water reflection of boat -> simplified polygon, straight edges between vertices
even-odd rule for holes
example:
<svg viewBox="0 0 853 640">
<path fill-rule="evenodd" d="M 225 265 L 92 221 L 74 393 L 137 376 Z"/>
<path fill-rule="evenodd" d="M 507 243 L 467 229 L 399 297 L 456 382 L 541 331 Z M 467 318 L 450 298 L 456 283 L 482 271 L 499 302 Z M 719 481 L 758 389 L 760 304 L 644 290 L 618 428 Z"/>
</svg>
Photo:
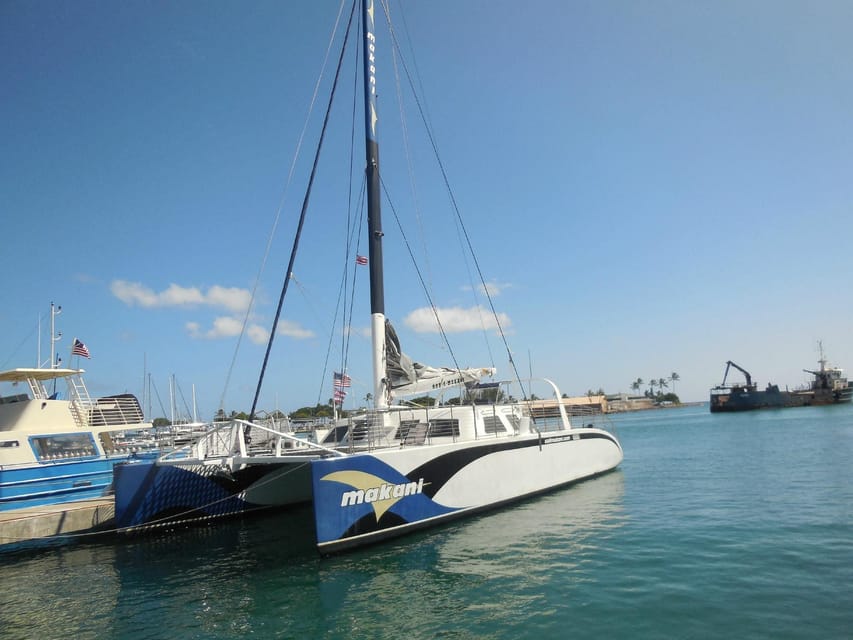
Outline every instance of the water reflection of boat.
<svg viewBox="0 0 853 640">
<path fill-rule="evenodd" d="M 581 483 L 522 504 L 513 510 L 501 511 L 465 523 L 449 533 L 438 547 L 439 557 L 436 567 L 441 570 L 477 574 L 486 577 L 527 574 L 525 557 L 535 557 L 536 566 L 550 565 L 543 559 L 553 555 L 553 562 L 566 566 L 576 566 L 597 549 L 610 533 L 622 527 L 626 519 L 622 502 L 624 491 L 624 475 L 618 471 L 598 478 L 595 482 Z M 506 557 L 518 558 L 519 562 L 507 563 Z M 484 554 L 483 549 L 489 549 L 489 554 Z"/>
</svg>

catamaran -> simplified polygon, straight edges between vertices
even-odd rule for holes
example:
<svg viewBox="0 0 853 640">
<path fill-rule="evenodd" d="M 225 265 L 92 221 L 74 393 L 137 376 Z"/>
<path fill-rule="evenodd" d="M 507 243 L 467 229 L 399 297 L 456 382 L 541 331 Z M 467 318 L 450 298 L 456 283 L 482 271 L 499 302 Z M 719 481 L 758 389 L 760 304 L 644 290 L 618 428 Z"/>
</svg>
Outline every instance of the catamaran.
<svg viewBox="0 0 853 640">
<path fill-rule="evenodd" d="M 517 378 L 521 391 L 513 393 L 494 380 L 495 368 L 430 367 L 413 361 L 402 352 L 394 329 L 385 315 L 376 88 L 377 41 L 372 0 L 361 2 L 363 78 L 366 154 L 366 172 L 372 356 L 372 406 L 364 412 L 340 419 L 320 437 L 307 440 L 288 431 L 258 424 L 253 420 L 263 374 L 262 370 L 250 419 L 218 426 L 185 450 L 165 455 L 154 463 L 122 465 L 116 473 L 116 527 L 125 530 L 137 530 L 302 503 L 313 504 L 316 544 L 321 554 L 342 551 L 520 500 L 614 470 L 624 457 L 620 443 L 609 430 L 571 423 L 556 383 L 544 381 L 556 399 L 549 415 L 535 409 L 531 394 Z M 430 406 L 407 404 L 402 400 L 428 392 L 438 393 L 438 402 Z M 292 274 L 297 241 L 286 272 Z M 290 279 L 285 279 L 276 319 Z M 267 357 L 276 331 L 272 329 Z"/>
</svg>

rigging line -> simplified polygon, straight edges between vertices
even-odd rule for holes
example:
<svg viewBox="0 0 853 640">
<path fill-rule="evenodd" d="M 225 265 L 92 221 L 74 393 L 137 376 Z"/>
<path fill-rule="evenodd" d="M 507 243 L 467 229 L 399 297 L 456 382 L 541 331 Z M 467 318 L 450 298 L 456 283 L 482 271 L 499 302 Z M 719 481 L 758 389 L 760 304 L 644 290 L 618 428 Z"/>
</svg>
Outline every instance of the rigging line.
<svg viewBox="0 0 853 640">
<path fill-rule="evenodd" d="M 347 192 L 346 200 L 347 204 L 345 246 L 341 282 L 336 303 L 333 323 L 323 365 L 316 404 L 320 403 L 326 383 L 336 324 L 340 311 L 341 323 L 341 333 L 340 364 L 342 373 L 346 371 L 348 350 L 349 346 L 346 311 L 347 307 L 347 288 L 350 264 L 350 249 L 352 245 L 355 228 L 352 222 L 353 203 L 352 198 L 353 191 L 352 186 L 355 162 L 356 130 L 359 60 L 358 47 L 354 58 L 352 102 L 351 109 L 351 129 Z M 361 29 L 361 13 L 356 16 L 356 29 L 359 33 Z"/>
<path fill-rule="evenodd" d="M 383 179 L 380 173 L 380 182 L 387 201 L 393 214 L 405 246 L 408 252 L 419 280 L 424 291 L 441 333 L 456 369 L 461 370 L 439 316 L 431 295 L 425 284 L 422 274 L 418 266 L 410 244 L 403 228 L 395 207 L 391 200 Z"/>
<path fill-rule="evenodd" d="M 295 261 L 302 229 L 304 225 L 311 193 L 319 162 L 320 153 L 322 148 L 337 87 L 341 69 L 352 24 L 352 18 L 355 8 L 355 3 L 353 3 L 339 58 L 331 91 L 309 180 L 302 207 L 287 269 L 278 304 L 273 325 L 262 366 L 249 418 L 250 423 L 253 420 L 264 377 L 288 285 Z"/>
<path fill-rule="evenodd" d="M 415 54 L 415 49 L 412 43 L 410 32 L 401 4 L 401 10 L 398 12 L 401 17 L 403 27 L 403 31 L 407 41 L 413 67 L 415 72 L 414 75 L 418 81 L 417 83 L 420 90 L 420 95 L 426 96 L 421 78 L 422 77 L 419 71 Z M 394 36 L 395 31 L 389 17 L 388 19 L 389 29 Z M 429 121 L 428 113 L 426 107 L 424 115 L 426 121 Z M 398 44 L 395 37 L 394 41 L 395 49 Z M 390 11 L 386 9 L 386 16 L 390 15 Z M 383 9 L 384 3 L 388 0 L 383 0 Z"/>
<path fill-rule="evenodd" d="M 164 407 L 158 390 L 155 383 L 152 378 L 149 378 L 149 383 L 151 387 L 153 387 L 154 392 L 157 398 L 159 406 L 164 418 L 167 414 Z M 150 402 L 150 395 L 149 400 Z M 170 425 L 171 427 L 171 422 Z"/>
<path fill-rule="evenodd" d="M 404 139 L 404 146 L 409 169 L 409 174 L 414 203 L 416 218 L 424 246 L 424 254 L 427 272 L 431 273 L 425 235 L 423 231 L 422 218 L 413 176 L 414 174 L 409 153 L 409 142 L 408 129 L 404 115 L 397 58 L 398 54 L 405 69 L 405 63 L 390 16 L 390 6 L 387 0 L 382 0 L 382 4 L 391 33 L 393 43 L 392 50 L 398 101 L 400 112 L 400 116 Z M 493 369 L 495 365 L 495 359 L 492 351 L 481 308 L 476 293 L 476 287 L 469 263 L 464 251 L 462 255 L 474 299 L 477 304 L 477 313 L 490 361 Z M 415 68 L 416 76 L 420 80 L 410 36 L 405 19 L 404 12 L 399 11 L 403 18 L 404 32 L 409 41 L 409 50 L 412 55 L 412 61 Z M 464 248 L 458 220 L 454 220 L 460 245 Z M 412 92 L 416 100 L 418 93 L 415 88 L 413 79 L 407 74 Z M 422 109 L 421 114 L 425 127 L 430 128 L 426 113 Z M 418 82 L 423 94 L 422 83 Z"/>
<path fill-rule="evenodd" d="M 350 333 L 348 329 L 351 321 L 357 271 L 356 266 L 351 263 L 351 255 L 350 250 L 355 238 L 356 248 L 355 252 L 357 256 L 360 245 L 360 227 L 353 222 L 353 181 L 355 174 L 358 104 L 359 90 L 358 92 L 360 61 L 360 48 L 356 48 L 356 54 L 353 59 L 354 65 L 352 76 L 353 84 L 351 111 L 351 127 L 347 193 L 347 235 L 345 249 L 342 289 L 343 299 L 343 312 L 341 318 L 341 373 L 346 374 L 350 342 Z M 352 289 L 350 294 L 349 317 L 347 313 L 347 287 L 350 268 L 352 275 Z M 360 11 L 357 18 L 357 28 L 360 33 L 362 16 Z M 363 190 L 366 178 L 362 176 L 362 188 Z M 360 190 L 359 201 L 359 208 L 361 194 Z M 324 378 L 327 373 L 324 369 Z"/>
<path fill-rule="evenodd" d="M 270 254 L 273 241 L 287 197 L 301 149 L 316 102 L 322 80 L 325 74 L 326 68 L 343 11 L 346 0 L 341 0 L 337 16 L 329 40 L 319 75 L 317 79 L 301 133 L 298 139 L 295 152 L 293 156 L 284 189 L 282 193 L 258 273 L 255 280 L 250 299 L 227 374 L 218 408 L 224 410 L 224 402 L 238 354 L 254 304 L 261 277 Z"/>
<path fill-rule="evenodd" d="M 5 369 L 8 363 L 17 353 L 24 344 L 31 338 L 33 334 L 37 332 L 39 328 L 39 323 L 41 319 L 41 313 L 39 316 L 39 321 L 32 328 L 30 332 L 18 345 L 12 352 L 6 360 L 0 365 L 0 369 L 1 368 Z M 40 367 L 40 363 L 37 363 L 37 367 Z"/>
<path fill-rule="evenodd" d="M 427 121 L 421 101 L 414 89 L 414 84 L 407 65 L 401 55 L 401 63 L 413 92 L 413 96 L 425 128 L 426 133 L 431 145 L 454 211 L 464 235 L 487 299 L 516 378 L 523 391 L 523 385 L 506 338 L 504 331 L 491 296 L 488 291 L 485 280 L 471 241 L 463 220 L 443 163 L 438 152 L 437 142 Z M 390 30 L 391 36 L 394 42 L 394 46 L 399 48 L 394 31 Z"/>
<path fill-rule="evenodd" d="M 425 233 L 424 233 L 421 213 L 410 152 L 408 128 L 403 105 L 402 94 L 397 57 L 398 55 L 405 66 L 403 57 L 390 16 L 390 3 L 386 0 L 382 0 L 382 4 L 392 37 L 393 46 L 391 47 L 401 125 L 403 133 L 404 150 L 406 156 L 410 182 L 415 211 L 415 215 L 423 246 L 424 254 L 430 289 L 432 289 L 431 271 Z M 491 366 L 495 368 L 495 359 L 492 351 L 481 308 L 476 293 L 476 288 L 470 266 L 465 254 L 458 221 L 454 220 L 457 232 L 457 236 L 463 249 L 462 255 L 474 299 L 476 303 L 477 313 L 487 350 Z M 412 54 L 412 60 L 418 77 L 416 62 L 404 14 L 401 10 L 400 14 L 403 18 L 404 31 L 410 43 L 409 49 Z M 409 82 L 413 94 L 417 95 L 413 81 L 409 75 Z M 425 126 L 429 127 L 426 115 L 423 111 L 422 116 Z M 422 83 L 421 92 L 423 93 Z"/>
<path fill-rule="evenodd" d="M 432 273 L 426 236 L 424 229 L 423 218 L 418 196 L 410 144 L 410 138 L 405 114 L 397 56 L 403 57 L 394 45 L 391 50 L 397 101 L 402 134 L 403 147 L 406 160 L 411 191 L 416 221 L 422 245 L 424 263 L 430 288 L 432 288 Z M 382 4 L 389 30 L 393 31 L 392 22 L 390 16 L 390 7 L 387 0 L 382 0 Z"/>
</svg>

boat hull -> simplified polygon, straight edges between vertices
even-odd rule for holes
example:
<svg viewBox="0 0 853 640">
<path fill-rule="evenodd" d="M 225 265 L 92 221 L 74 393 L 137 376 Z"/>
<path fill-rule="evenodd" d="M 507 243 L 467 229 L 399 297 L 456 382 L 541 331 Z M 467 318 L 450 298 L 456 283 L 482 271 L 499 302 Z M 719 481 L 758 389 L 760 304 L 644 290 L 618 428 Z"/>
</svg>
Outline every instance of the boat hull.
<svg viewBox="0 0 853 640">
<path fill-rule="evenodd" d="M 775 388 L 762 391 L 743 388 L 736 388 L 727 393 L 713 392 L 710 398 L 710 409 L 711 413 L 724 412 L 736 412 L 763 409 L 799 407 L 804 406 L 818 406 L 835 404 L 848 403 L 853 399 L 853 388 L 848 386 L 840 389 L 832 390 L 784 391 Z"/>
<path fill-rule="evenodd" d="M 115 456 L 5 468 L 0 470 L 0 511 L 8 511 L 30 507 L 61 504 L 66 502 L 105 496 L 112 486 L 115 466 L 133 459 L 153 458 L 155 453 L 145 454 L 141 453 L 124 456 Z"/>
<path fill-rule="evenodd" d="M 542 434 L 410 447 L 396 447 L 346 455 L 251 463 L 233 473 L 216 465 L 165 465 L 158 463 L 120 465 L 115 471 L 116 527 L 125 530 L 141 530 L 159 526 L 224 517 L 264 509 L 313 502 L 317 548 L 323 553 L 331 553 L 375 542 L 561 487 L 614 469 L 623 460 L 622 448 L 610 433 L 592 428 Z"/>
<path fill-rule="evenodd" d="M 115 509 L 116 527 L 120 529 L 136 529 L 223 517 L 261 509 L 289 506 L 311 501 L 310 461 L 276 462 L 252 464 L 233 472 L 217 466 L 197 465 L 164 465 L 157 463 L 130 464 L 117 466 L 115 476 Z"/>
<path fill-rule="evenodd" d="M 319 460 L 312 463 L 313 497 L 318 549 L 323 553 L 332 553 L 375 542 L 552 490 L 614 469 L 622 460 L 622 449 L 612 434 L 594 429 L 578 429 L 553 435 L 542 434 L 494 441 L 480 440 L 471 443 L 417 448 L 383 450 L 369 454 Z"/>
</svg>

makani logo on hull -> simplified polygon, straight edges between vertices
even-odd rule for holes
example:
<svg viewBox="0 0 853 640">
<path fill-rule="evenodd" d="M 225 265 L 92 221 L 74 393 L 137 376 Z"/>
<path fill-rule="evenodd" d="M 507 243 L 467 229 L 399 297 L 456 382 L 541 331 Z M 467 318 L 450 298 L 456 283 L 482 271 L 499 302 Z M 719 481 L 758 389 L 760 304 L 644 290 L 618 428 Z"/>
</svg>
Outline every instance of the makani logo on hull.
<svg viewBox="0 0 853 640">
<path fill-rule="evenodd" d="M 333 472 L 322 477 L 321 480 L 336 482 L 354 487 L 352 491 L 346 491 L 341 494 L 340 508 L 351 507 L 363 504 L 370 504 L 373 508 L 378 521 L 386 511 L 404 497 L 422 494 L 425 483 L 424 478 L 411 482 L 391 484 L 372 474 L 360 471 L 349 470 Z"/>
</svg>

